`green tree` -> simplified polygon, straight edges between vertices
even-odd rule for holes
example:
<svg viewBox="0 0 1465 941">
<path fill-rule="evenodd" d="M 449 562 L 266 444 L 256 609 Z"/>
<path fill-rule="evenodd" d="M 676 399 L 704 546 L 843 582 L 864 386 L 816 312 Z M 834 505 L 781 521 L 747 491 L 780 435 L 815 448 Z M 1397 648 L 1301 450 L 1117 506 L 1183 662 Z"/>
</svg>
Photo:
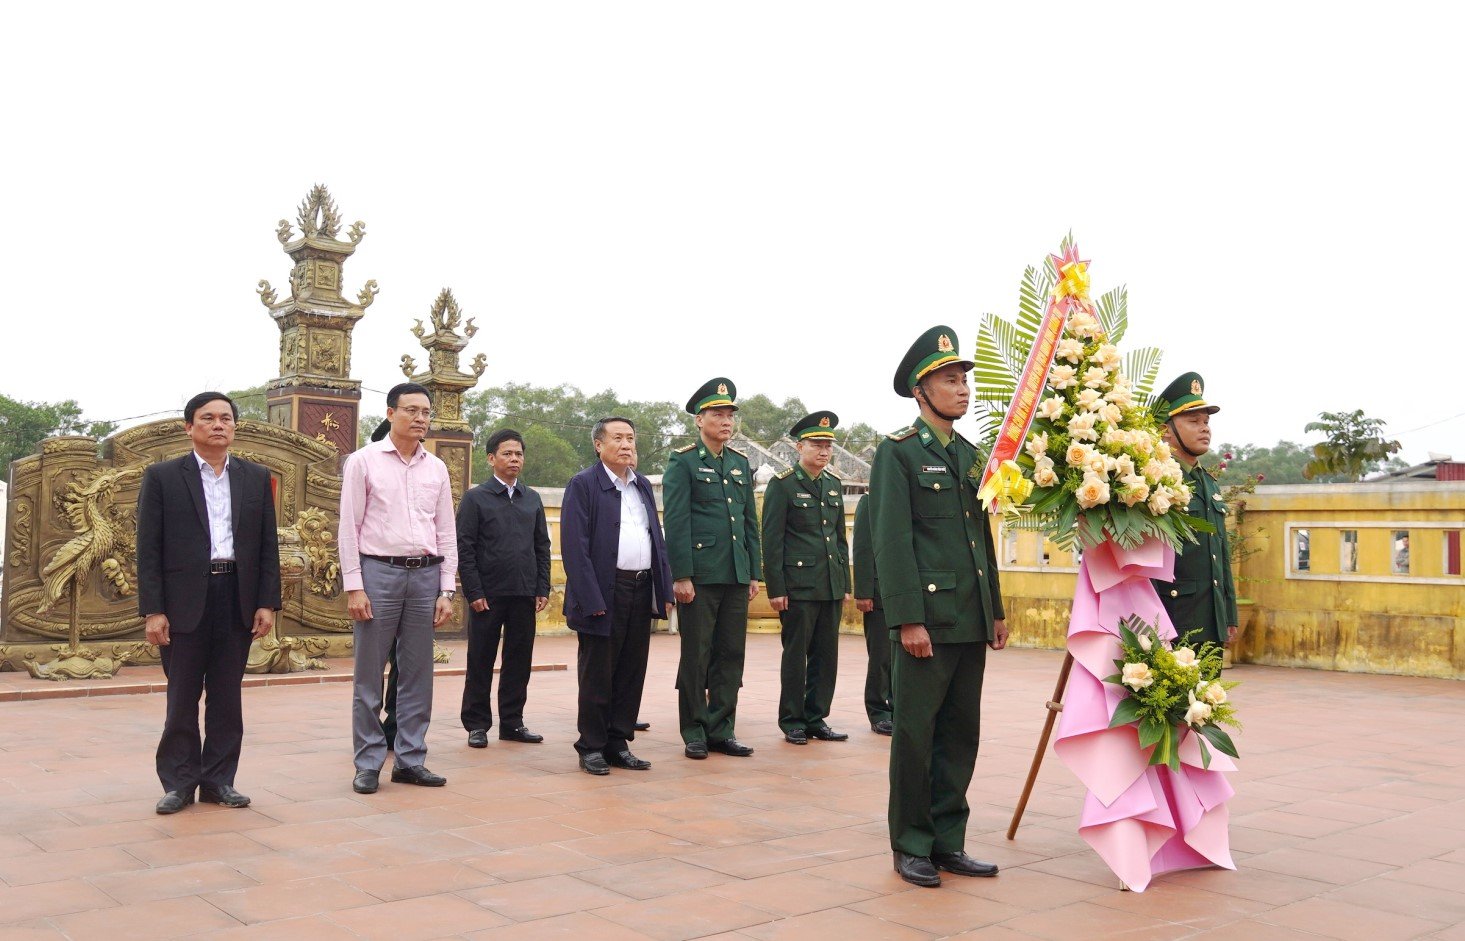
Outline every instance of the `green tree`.
<svg viewBox="0 0 1465 941">
<path fill-rule="evenodd" d="M 35 452 L 41 440 L 54 435 L 89 435 L 102 439 L 116 429 L 117 423 L 108 421 L 89 421 L 83 418 L 81 408 L 74 399 L 53 403 L 20 401 L 0 394 L 0 473 L 8 477 L 8 468 L 12 462 Z"/>
<path fill-rule="evenodd" d="M 379 424 L 384 420 L 384 416 L 374 415 L 363 415 L 358 418 L 358 448 L 370 442 L 371 436 Z"/>
<path fill-rule="evenodd" d="M 785 436 L 792 425 L 810 411 L 798 397 L 787 397 L 782 404 L 776 403 L 767 396 L 760 393 L 739 400 L 737 416 L 739 423 L 739 430 L 750 439 L 764 445 L 770 444 Z"/>
<path fill-rule="evenodd" d="M 268 416 L 265 386 L 261 385 L 225 392 L 234 402 L 239 412 L 239 419 L 244 420 L 266 421 Z"/>
<path fill-rule="evenodd" d="M 1313 455 L 1309 448 L 1291 441 L 1280 441 L 1270 447 L 1253 445 L 1224 443 L 1213 449 L 1206 459 L 1206 465 L 1219 467 L 1219 480 L 1224 485 L 1240 484 L 1250 477 L 1256 477 L 1263 484 L 1300 484 L 1308 481 L 1302 471 Z"/>
<path fill-rule="evenodd" d="M 1386 440 L 1383 436 L 1384 420 L 1365 417 L 1361 409 L 1350 412 L 1324 412 L 1319 415 L 1320 420 L 1308 423 L 1304 430 L 1309 432 L 1320 431 L 1326 436 L 1325 440 L 1313 446 L 1313 458 L 1302 470 L 1308 480 L 1321 475 L 1337 475 L 1348 481 L 1356 481 L 1380 467 L 1402 447 L 1397 440 Z"/>
</svg>

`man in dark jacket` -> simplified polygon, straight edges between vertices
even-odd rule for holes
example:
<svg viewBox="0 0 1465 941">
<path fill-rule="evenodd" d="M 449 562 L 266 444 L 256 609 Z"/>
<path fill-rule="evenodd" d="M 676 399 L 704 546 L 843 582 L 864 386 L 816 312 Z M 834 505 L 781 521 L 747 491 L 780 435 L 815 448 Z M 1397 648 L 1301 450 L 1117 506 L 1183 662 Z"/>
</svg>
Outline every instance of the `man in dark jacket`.
<svg viewBox="0 0 1465 941">
<path fill-rule="evenodd" d="M 466 678 L 460 716 L 471 747 L 487 747 L 487 731 L 494 724 L 490 700 L 494 664 L 502 631 L 503 658 L 498 697 L 501 740 L 538 744 L 544 737 L 525 728 L 523 719 L 535 634 L 535 615 L 548 605 L 551 552 L 545 511 L 539 495 L 519 481 L 525 458 L 522 434 L 503 428 L 489 436 L 485 450 L 494 475 L 462 496 L 457 519 L 460 581 L 471 608 Z"/>
<path fill-rule="evenodd" d="M 592 438 L 600 460 L 571 479 L 565 491 L 561 512 L 561 553 L 566 579 L 564 611 L 568 625 L 578 633 L 578 750 L 580 767 L 589 774 L 607 775 L 611 765 L 632 770 L 647 770 L 651 764 L 630 752 L 644 684 L 648 656 L 651 618 L 668 618 L 672 601 L 671 575 L 663 536 L 649 482 L 636 473 L 635 429 L 630 419 L 611 417 L 596 422 Z"/>
<path fill-rule="evenodd" d="M 182 457 L 148 466 L 141 485 L 137 523 L 138 601 L 148 643 L 158 645 L 168 683 L 165 726 L 156 754 L 157 771 L 165 792 L 155 808 L 158 814 L 176 813 L 197 799 L 230 807 L 246 807 L 251 800 L 233 788 L 243 737 L 241 698 L 242 678 L 252 638 L 268 635 L 282 601 L 272 477 L 266 468 L 229 454 L 237 423 L 237 406 L 223 393 L 207 392 L 194 396 L 184 410 L 184 426 L 193 449 Z M 199 733 L 199 699 L 207 688 L 206 738 Z"/>
</svg>

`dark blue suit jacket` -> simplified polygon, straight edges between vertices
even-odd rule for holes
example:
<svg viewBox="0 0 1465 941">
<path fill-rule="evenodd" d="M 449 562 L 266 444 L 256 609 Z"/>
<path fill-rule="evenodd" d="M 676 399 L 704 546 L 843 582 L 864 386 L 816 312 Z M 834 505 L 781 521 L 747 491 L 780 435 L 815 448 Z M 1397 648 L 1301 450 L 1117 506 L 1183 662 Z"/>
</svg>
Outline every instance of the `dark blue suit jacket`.
<svg viewBox="0 0 1465 941">
<path fill-rule="evenodd" d="M 609 613 L 614 599 L 614 588 L 621 519 L 621 496 L 601 462 L 597 461 L 571 479 L 564 493 L 561 511 L 561 556 L 566 578 L 564 613 L 568 626 L 577 631 L 604 636 L 611 632 Z M 636 474 L 633 486 L 642 499 L 648 520 L 651 542 L 654 618 L 665 618 L 666 605 L 673 601 L 671 578 L 663 534 L 650 485 L 642 475 Z"/>
</svg>

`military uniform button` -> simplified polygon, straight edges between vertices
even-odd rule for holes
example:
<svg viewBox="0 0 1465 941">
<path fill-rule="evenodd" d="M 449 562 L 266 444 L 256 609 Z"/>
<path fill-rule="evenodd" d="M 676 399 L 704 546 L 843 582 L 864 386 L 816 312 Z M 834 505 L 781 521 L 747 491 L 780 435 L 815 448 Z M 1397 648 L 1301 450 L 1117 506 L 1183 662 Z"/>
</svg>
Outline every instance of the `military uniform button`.
<svg viewBox="0 0 1465 941">
<path fill-rule="evenodd" d="M 703 547 L 703 544 L 699 543 L 697 543 L 695 547 L 695 548 L 699 549 Z"/>
<path fill-rule="evenodd" d="M 966 510 L 965 514 L 967 518 L 971 518 L 971 512 Z"/>
<path fill-rule="evenodd" d="M 796 561 L 796 567 L 800 567 L 804 566 L 802 561 L 798 561 L 797 563 Z"/>
<path fill-rule="evenodd" d="M 734 522 L 735 524 L 736 520 L 737 522 L 736 517 L 731 517 L 730 515 L 730 521 Z"/>
<path fill-rule="evenodd" d="M 1218 581 L 1213 579 L 1213 586 L 1218 586 L 1219 582 Z"/>
<path fill-rule="evenodd" d="M 941 484 L 938 482 L 933 484 L 933 489 L 937 491 L 941 490 Z"/>
<path fill-rule="evenodd" d="M 726 479 L 723 479 L 723 484 L 726 485 L 730 482 Z"/>
<path fill-rule="evenodd" d="M 1170 592 L 1170 596 L 1173 597 L 1177 597 L 1178 595 L 1178 591 L 1172 589 Z"/>
<path fill-rule="evenodd" d="M 927 585 L 927 589 L 929 593 L 934 593 L 936 590 L 936 585 L 933 583 Z"/>
<path fill-rule="evenodd" d="M 737 540 L 737 536 L 735 535 L 734 535 L 731 537 L 733 541 L 736 541 Z"/>
<path fill-rule="evenodd" d="M 978 572 L 978 576 L 980 577 L 984 577 L 984 573 L 983 570 L 979 569 Z"/>
<path fill-rule="evenodd" d="M 726 499 L 729 504 L 732 503 L 732 499 L 730 497 Z"/>
</svg>

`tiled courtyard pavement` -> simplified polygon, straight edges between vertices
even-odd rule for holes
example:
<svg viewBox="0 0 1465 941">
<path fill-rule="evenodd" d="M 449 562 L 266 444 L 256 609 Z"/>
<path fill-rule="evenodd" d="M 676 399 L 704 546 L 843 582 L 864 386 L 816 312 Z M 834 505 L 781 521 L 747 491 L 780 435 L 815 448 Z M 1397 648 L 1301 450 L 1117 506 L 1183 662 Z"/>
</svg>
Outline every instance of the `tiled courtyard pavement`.
<svg viewBox="0 0 1465 941">
<path fill-rule="evenodd" d="M 381 939 L 682 938 L 838 939 L 1211 938 L 1465 939 L 1465 683 L 1241 667 L 1234 672 L 1247 725 L 1231 830 L 1239 871 L 1199 871 L 1162 877 L 1144 894 L 1125 893 L 1074 832 L 1082 792 L 1051 754 L 1016 842 L 1004 835 L 1061 657 L 1052 651 L 1010 650 L 991 660 L 968 850 L 1004 866 L 997 880 L 948 879 L 941 890 L 909 888 L 892 873 L 884 824 L 886 739 L 870 734 L 860 706 L 863 641 L 845 636 L 834 725 L 853 734 L 849 743 L 784 744 L 775 727 L 778 638 L 751 635 L 738 734 L 758 749 L 755 757 L 685 760 L 675 728 L 676 637 L 656 636 L 644 716 L 653 726 L 634 746 L 655 768 L 595 779 L 576 770 L 573 749 L 574 670 L 533 674 L 527 721 L 548 738 L 541 747 L 501 743 L 470 751 L 456 722 L 461 676 L 439 676 L 428 766 L 450 778 L 444 790 L 383 783 L 380 793 L 360 797 L 350 792 L 349 683 L 257 687 L 246 690 L 247 737 L 238 785 L 255 800 L 246 811 L 194 806 L 173 817 L 156 817 L 152 754 L 163 712 L 160 694 L 6 702 L 9 694 L 38 684 L 10 673 L 0 680 L 0 938 Z M 573 638 L 540 638 L 535 661 L 574 664 Z M 123 680 L 156 678 L 157 670 L 133 669 Z"/>
</svg>

